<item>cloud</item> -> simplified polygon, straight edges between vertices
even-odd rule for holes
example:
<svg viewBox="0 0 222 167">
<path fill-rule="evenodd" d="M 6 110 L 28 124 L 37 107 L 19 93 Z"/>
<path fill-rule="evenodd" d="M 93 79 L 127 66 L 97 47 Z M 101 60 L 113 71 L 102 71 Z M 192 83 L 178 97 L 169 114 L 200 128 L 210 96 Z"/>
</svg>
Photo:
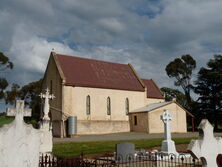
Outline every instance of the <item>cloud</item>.
<svg viewBox="0 0 222 167">
<path fill-rule="evenodd" d="M 8 76 L 11 82 L 18 82 L 22 84 L 38 79 L 43 76 L 50 52 L 54 48 L 56 52 L 75 56 L 92 58 L 102 60 L 123 63 L 131 63 L 135 68 L 140 76 L 144 78 L 154 78 L 160 86 L 164 86 L 173 87 L 173 81 L 167 77 L 164 69 L 167 64 L 174 59 L 184 54 L 190 54 L 198 61 L 198 68 L 205 65 L 208 60 L 214 54 L 222 53 L 221 47 L 222 41 L 222 15 L 220 15 L 220 10 L 222 6 L 222 1 L 216 0 L 198 0 L 194 1 L 190 0 L 148 0 L 125 0 L 121 1 L 115 0 L 110 1 L 98 0 L 87 0 L 83 1 L 73 0 L 56 1 L 51 0 L 45 1 L 23 0 L 19 1 L 11 0 L 2 0 L 0 8 L 0 42 L 1 50 L 8 55 L 15 65 L 14 72 Z"/>
</svg>

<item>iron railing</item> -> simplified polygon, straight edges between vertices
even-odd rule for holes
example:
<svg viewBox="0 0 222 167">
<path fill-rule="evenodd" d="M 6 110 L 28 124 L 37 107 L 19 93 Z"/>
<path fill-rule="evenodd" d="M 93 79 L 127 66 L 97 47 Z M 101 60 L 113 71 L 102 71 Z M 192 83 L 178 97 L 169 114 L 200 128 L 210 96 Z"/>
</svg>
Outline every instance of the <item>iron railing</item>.
<svg viewBox="0 0 222 167">
<path fill-rule="evenodd" d="M 115 155 L 97 158 L 94 159 L 84 158 L 83 155 L 76 158 L 57 158 L 53 156 L 45 155 L 40 157 L 39 167 L 201 167 L 202 165 L 200 160 L 198 159 L 194 159 L 191 155 L 185 154 L 178 154 L 180 155 L 170 154 L 168 155 L 160 153 L 144 153 L 146 154 L 136 155 L 138 156 L 132 155 L 128 155 L 124 157 L 120 156 L 115 156 Z"/>
</svg>

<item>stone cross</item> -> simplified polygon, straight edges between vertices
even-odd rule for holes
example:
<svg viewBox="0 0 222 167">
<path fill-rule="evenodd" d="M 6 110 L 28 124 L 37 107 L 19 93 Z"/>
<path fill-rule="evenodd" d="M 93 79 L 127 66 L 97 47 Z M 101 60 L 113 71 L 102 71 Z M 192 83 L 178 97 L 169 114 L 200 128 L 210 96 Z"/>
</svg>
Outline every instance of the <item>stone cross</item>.
<svg viewBox="0 0 222 167">
<path fill-rule="evenodd" d="M 220 137 L 214 137 L 213 131 L 213 127 L 209 122 L 207 119 L 203 119 L 198 127 L 199 131 L 199 139 L 197 140 L 191 140 L 190 144 L 188 146 L 187 150 L 191 153 L 194 158 L 200 158 L 204 167 L 217 167 L 217 163 L 216 161 L 218 158 L 219 160 L 218 155 L 222 154 L 222 138 Z"/>
<path fill-rule="evenodd" d="M 49 107 L 50 109 L 49 103 L 49 99 L 53 99 L 56 97 L 52 94 L 51 96 L 49 91 L 47 87 L 45 94 L 41 93 L 40 96 L 41 98 L 45 99 L 44 108 L 44 114 L 42 122 L 40 129 L 42 136 L 41 134 L 41 138 L 40 153 L 46 154 L 44 153 L 51 153 L 52 151 L 52 145 L 53 147 L 52 140 L 52 127 L 50 123 L 50 119 L 48 115 L 49 113 Z"/>
<path fill-rule="evenodd" d="M 170 121 L 172 121 L 172 118 L 168 110 L 164 110 L 163 113 L 163 115 L 161 115 L 161 120 L 163 121 L 164 125 L 164 134 L 165 140 L 171 140 L 170 123 L 169 125 Z"/>
<path fill-rule="evenodd" d="M 24 108 L 24 100 L 17 100 L 16 103 L 16 108 L 7 108 L 7 116 L 15 116 L 19 114 L 19 116 L 20 114 L 22 118 L 25 117 L 31 117 L 32 113 L 30 112 L 33 111 L 29 108 Z"/>
<path fill-rule="evenodd" d="M 44 99 L 45 99 L 44 108 L 44 112 L 43 110 L 44 114 L 43 120 L 50 120 L 49 115 L 48 117 L 49 109 L 49 99 L 54 99 L 55 97 L 52 93 L 51 96 L 49 90 L 47 87 L 46 92 L 45 94 L 41 93 L 40 92 L 40 97 Z"/>
<path fill-rule="evenodd" d="M 3 167 L 38 167 L 39 165 L 39 159 L 40 137 L 40 131 L 36 129 L 33 128 L 32 125 L 29 125 L 24 122 L 23 117 L 25 115 L 27 116 L 24 111 L 25 111 L 24 106 L 24 101 L 22 100 L 17 100 L 16 103 L 16 109 L 14 109 L 14 112 L 10 112 L 9 116 L 14 116 L 15 114 L 15 120 L 10 123 L 11 124 L 7 124 L 0 128 L 0 166 Z"/>
<path fill-rule="evenodd" d="M 163 114 L 164 115 L 161 115 L 160 119 L 163 121 L 164 125 L 164 135 L 165 139 L 162 143 L 161 151 L 167 154 L 173 153 L 174 154 L 179 154 L 176 151 L 175 145 L 174 141 L 171 140 L 170 122 L 171 120 L 172 122 L 172 118 L 169 112 L 169 111 L 164 109 Z"/>
</svg>

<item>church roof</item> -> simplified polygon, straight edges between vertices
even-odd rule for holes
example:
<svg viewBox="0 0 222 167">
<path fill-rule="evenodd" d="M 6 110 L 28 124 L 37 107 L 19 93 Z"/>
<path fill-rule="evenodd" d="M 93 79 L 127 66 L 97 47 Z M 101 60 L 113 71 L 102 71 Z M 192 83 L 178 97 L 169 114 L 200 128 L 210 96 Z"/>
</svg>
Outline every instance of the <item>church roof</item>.
<svg viewBox="0 0 222 167">
<path fill-rule="evenodd" d="M 149 79 L 142 79 L 143 82 L 147 88 L 147 97 L 150 98 L 164 99 L 164 98 L 160 90 L 156 84 L 152 79 L 148 80 Z"/>
<path fill-rule="evenodd" d="M 169 105 L 170 104 L 174 103 L 183 109 L 189 116 L 194 117 L 194 115 L 193 115 L 188 111 L 184 108 L 178 103 L 174 101 L 166 101 L 168 102 L 163 102 L 150 104 L 144 107 L 134 110 L 131 112 L 129 113 L 140 113 L 149 112 L 162 107 L 165 106 Z"/>
<path fill-rule="evenodd" d="M 65 85 L 87 87 L 102 88 L 117 89 L 124 90 L 141 91 L 145 91 L 143 84 L 139 77 L 136 74 L 133 68 L 130 64 L 124 64 L 114 63 L 96 60 L 84 58 L 70 56 L 58 54 L 53 52 L 54 58 L 58 67 L 62 72 L 65 81 Z"/>
<path fill-rule="evenodd" d="M 133 111 L 132 112 L 132 113 L 145 112 L 149 112 L 156 109 L 167 105 L 172 103 L 174 102 L 171 101 L 167 102 L 163 102 L 150 104 L 144 107 L 137 109 Z"/>
</svg>

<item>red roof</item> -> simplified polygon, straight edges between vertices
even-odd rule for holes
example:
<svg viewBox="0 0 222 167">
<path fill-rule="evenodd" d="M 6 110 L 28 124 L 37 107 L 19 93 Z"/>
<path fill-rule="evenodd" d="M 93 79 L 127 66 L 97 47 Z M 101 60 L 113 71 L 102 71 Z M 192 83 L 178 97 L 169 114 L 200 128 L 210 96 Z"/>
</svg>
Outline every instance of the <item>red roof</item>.
<svg viewBox="0 0 222 167">
<path fill-rule="evenodd" d="M 64 74 L 65 80 L 65 85 L 76 86 L 89 87 L 104 88 L 115 89 L 126 90 L 139 91 L 143 91 L 145 90 L 138 78 L 134 72 L 129 65 L 125 64 L 114 63 L 108 62 L 89 59 L 77 57 L 68 56 L 59 54 L 54 54 L 56 57 L 57 62 L 61 69 Z"/>
<path fill-rule="evenodd" d="M 153 98 L 164 99 L 164 98 L 160 90 L 153 80 L 151 78 L 150 80 L 146 79 L 142 79 L 143 82 L 147 88 L 147 97 L 149 98 Z"/>
</svg>

